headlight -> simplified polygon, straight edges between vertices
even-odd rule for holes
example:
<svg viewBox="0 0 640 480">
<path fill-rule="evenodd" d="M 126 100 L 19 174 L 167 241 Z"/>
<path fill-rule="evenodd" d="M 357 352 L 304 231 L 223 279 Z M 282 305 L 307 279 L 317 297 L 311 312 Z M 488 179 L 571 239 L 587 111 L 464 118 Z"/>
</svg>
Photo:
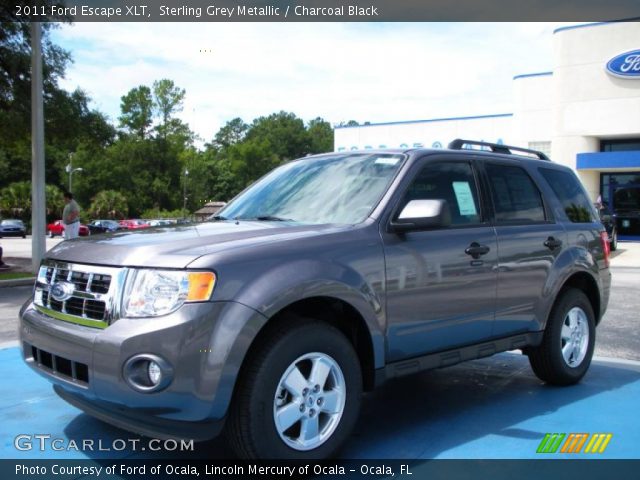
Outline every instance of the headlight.
<svg viewBox="0 0 640 480">
<path fill-rule="evenodd" d="M 148 317 L 165 315 L 173 312 L 179 308 L 186 302 L 208 301 L 215 285 L 215 275 L 211 272 L 197 272 L 139 269 L 131 271 L 127 281 L 127 286 L 123 306 L 123 317 Z"/>
</svg>

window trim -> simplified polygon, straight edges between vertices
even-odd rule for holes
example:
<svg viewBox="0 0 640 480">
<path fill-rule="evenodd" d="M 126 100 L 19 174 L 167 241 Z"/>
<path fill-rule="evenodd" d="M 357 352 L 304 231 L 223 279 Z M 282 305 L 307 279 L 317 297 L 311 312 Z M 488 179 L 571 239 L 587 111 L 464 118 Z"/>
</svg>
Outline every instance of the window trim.
<svg viewBox="0 0 640 480">
<path fill-rule="evenodd" d="M 470 167 L 478 196 L 478 205 L 481 221 L 477 223 L 464 224 L 438 228 L 430 228 L 419 232 L 424 232 L 448 230 L 457 230 L 469 228 L 478 228 L 490 226 L 489 211 L 489 207 L 486 203 L 480 173 L 476 159 L 457 155 L 438 155 L 428 154 L 417 159 L 411 169 L 407 173 L 405 178 L 406 183 L 397 190 L 397 196 L 392 202 L 393 204 L 386 222 L 385 232 L 390 232 L 390 225 L 396 219 L 400 212 L 400 207 L 407 192 L 415 180 L 423 169 L 431 165 L 450 163 L 461 163 L 466 164 Z"/>
</svg>

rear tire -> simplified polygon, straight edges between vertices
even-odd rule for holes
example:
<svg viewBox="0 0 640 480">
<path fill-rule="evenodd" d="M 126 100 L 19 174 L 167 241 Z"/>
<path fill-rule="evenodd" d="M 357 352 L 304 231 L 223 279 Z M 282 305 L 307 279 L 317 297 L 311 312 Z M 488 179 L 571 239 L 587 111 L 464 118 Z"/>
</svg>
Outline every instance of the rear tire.
<svg viewBox="0 0 640 480">
<path fill-rule="evenodd" d="M 362 376 L 358 357 L 350 341 L 335 327 L 320 321 L 294 317 L 290 321 L 268 333 L 243 368 L 230 410 L 226 432 L 231 445 L 238 456 L 247 459 L 323 459 L 331 456 L 349 436 L 358 417 L 362 390 Z"/>
<path fill-rule="evenodd" d="M 548 383 L 556 385 L 569 385 L 577 383 L 586 373 L 590 365 L 593 354 L 595 342 L 595 319 L 592 307 L 586 295 L 580 290 L 571 288 L 564 291 L 554 306 L 549 316 L 541 345 L 537 347 L 529 349 L 528 354 L 531 366 L 537 377 Z"/>
</svg>

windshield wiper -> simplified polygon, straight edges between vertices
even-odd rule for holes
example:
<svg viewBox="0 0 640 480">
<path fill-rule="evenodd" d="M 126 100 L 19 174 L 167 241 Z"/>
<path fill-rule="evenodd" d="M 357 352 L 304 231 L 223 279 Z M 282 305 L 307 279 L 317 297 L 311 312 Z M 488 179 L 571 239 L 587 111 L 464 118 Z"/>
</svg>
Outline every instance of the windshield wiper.
<svg viewBox="0 0 640 480">
<path fill-rule="evenodd" d="M 263 216 L 258 216 L 254 218 L 254 220 L 263 221 L 287 221 L 285 222 L 295 221 L 292 219 L 288 219 L 276 216 L 270 215 L 261 215 Z"/>
<path fill-rule="evenodd" d="M 209 218 L 209 221 L 220 221 L 229 220 L 228 218 L 220 215 L 216 215 L 214 216 Z"/>
</svg>

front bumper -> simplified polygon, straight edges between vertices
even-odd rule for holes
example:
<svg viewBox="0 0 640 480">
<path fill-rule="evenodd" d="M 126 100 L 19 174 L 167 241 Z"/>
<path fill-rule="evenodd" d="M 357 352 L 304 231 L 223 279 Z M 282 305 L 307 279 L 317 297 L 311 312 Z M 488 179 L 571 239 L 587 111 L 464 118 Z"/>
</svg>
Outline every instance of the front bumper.
<svg viewBox="0 0 640 480">
<path fill-rule="evenodd" d="M 233 302 L 210 302 L 195 304 L 186 304 L 173 314 L 158 318 L 140 319 L 121 319 L 102 330 L 54 319 L 36 310 L 32 303 L 25 304 L 21 312 L 20 335 L 24 360 L 29 366 L 52 382 L 57 393 L 68 402 L 105 421 L 134 432 L 159 438 L 190 438 L 201 440 L 216 436 L 222 428 L 239 369 L 252 340 L 265 321 L 264 317 L 249 307 Z M 131 388 L 124 378 L 123 366 L 131 356 L 144 353 L 160 356 L 173 367 L 172 381 L 165 389 L 153 393 L 142 393 Z M 58 361 L 43 362 L 43 353 Z M 59 365 L 73 365 L 73 376 L 69 366 L 61 369 Z M 87 375 L 77 375 L 86 369 Z"/>
</svg>

